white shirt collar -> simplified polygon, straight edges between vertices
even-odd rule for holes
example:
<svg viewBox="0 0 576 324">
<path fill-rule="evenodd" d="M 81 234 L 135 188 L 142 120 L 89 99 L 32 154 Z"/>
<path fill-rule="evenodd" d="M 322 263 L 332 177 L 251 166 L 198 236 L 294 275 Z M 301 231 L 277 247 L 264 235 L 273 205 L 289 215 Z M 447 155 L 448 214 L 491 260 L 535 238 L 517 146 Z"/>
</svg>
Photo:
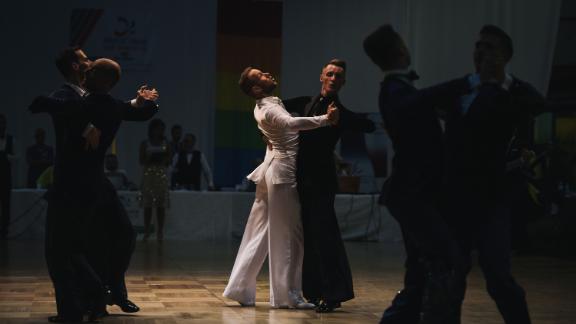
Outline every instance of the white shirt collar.
<svg viewBox="0 0 576 324">
<path fill-rule="evenodd" d="M 282 103 L 281 99 L 275 96 L 268 96 L 256 100 L 256 103 L 257 105 L 270 103 L 273 104 L 280 104 Z"/>
<path fill-rule="evenodd" d="M 478 88 L 481 84 L 481 82 L 480 77 L 478 73 L 474 73 L 470 75 L 469 74 L 468 80 L 472 89 L 474 89 Z M 505 76 L 505 80 L 501 83 L 499 84 L 501 85 L 503 89 L 508 90 L 512 84 L 514 80 L 512 76 L 508 73 L 506 73 Z"/>
<path fill-rule="evenodd" d="M 87 91 L 81 87 L 75 84 L 68 82 L 64 83 L 69 86 L 82 97 L 86 95 Z"/>
</svg>

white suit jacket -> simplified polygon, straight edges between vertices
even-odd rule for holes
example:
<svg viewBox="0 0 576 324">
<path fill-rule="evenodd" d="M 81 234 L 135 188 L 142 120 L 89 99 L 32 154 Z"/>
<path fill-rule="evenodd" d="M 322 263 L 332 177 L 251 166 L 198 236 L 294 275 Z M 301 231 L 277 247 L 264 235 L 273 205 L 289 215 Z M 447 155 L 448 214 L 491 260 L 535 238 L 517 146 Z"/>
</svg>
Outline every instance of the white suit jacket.
<svg viewBox="0 0 576 324">
<path fill-rule="evenodd" d="M 298 132 L 301 130 L 307 130 L 330 125 L 326 115 L 310 117 L 292 117 L 286 110 L 281 100 L 277 97 L 270 96 L 263 98 L 257 100 L 254 112 L 254 116 L 258 124 L 258 127 L 271 143 L 272 149 L 267 148 L 266 156 L 262 164 L 257 167 L 247 178 L 256 183 L 262 180 L 269 168 L 272 168 L 272 184 L 296 183 L 296 158 L 298 150 Z"/>
</svg>

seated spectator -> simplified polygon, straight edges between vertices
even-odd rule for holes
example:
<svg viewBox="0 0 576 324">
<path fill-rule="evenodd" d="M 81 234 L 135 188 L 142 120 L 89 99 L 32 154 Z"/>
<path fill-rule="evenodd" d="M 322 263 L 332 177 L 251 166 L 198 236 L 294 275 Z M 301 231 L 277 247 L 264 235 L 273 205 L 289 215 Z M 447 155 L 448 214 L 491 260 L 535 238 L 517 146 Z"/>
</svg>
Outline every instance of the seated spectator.
<svg viewBox="0 0 576 324">
<path fill-rule="evenodd" d="M 45 144 L 45 130 L 41 128 L 38 128 L 35 133 L 35 139 L 36 143 L 33 145 L 28 147 L 26 153 L 26 158 L 28 165 L 28 169 L 27 188 L 36 188 L 37 181 L 40 175 L 49 167 L 53 164 L 54 151 L 52 147 Z"/>
<path fill-rule="evenodd" d="M 105 158 L 105 174 L 108 179 L 112 183 L 116 190 L 135 190 L 136 186 L 128 180 L 125 170 L 118 169 L 118 160 L 116 155 L 112 154 L 107 154 Z"/>
<path fill-rule="evenodd" d="M 196 137 L 192 134 L 186 134 L 182 142 L 182 149 L 176 154 L 175 154 L 172 162 L 172 166 L 174 170 L 173 177 L 175 185 L 175 189 L 200 190 L 201 188 L 201 176 L 203 175 L 209 190 L 214 190 L 214 185 L 210 168 L 203 153 L 195 149 Z"/>
</svg>

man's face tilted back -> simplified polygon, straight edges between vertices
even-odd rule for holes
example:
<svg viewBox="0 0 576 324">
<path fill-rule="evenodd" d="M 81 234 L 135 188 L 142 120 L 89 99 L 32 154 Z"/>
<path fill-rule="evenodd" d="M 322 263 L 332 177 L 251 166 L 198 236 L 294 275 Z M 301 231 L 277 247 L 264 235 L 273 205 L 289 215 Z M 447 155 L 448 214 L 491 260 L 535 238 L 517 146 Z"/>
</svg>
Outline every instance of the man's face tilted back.
<svg viewBox="0 0 576 324">
<path fill-rule="evenodd" d="M 475 45 L 473 56 L 476 72 L 479 72 L 481 68 L 484 61 L 488 58 L 493 58 L 495 57 L 505 59 L 506 57 L 506 53 L 503 42 L 498 36 L 489 34 L 480 34 L 478 40 Z"/>
<path fill-rule="evenodd" d="M 277 86 L 277 82 L 274 78 L 270 73 L 264 72 L 258 69 L 251 69 L 248 74 L 248 78 L 253 84 L 252 91 L 255 97 L 262 97 L 271 94 L 276 87 Z"/>
<path fill-rule="evenodd" d="M 83 51 L 83 50 L 79 49 L 75 51 L 75 53 L 77 58 L 76 62 L 72 63 L 72 68 L 74 72 L 74 73 L 78 75 L 77 79 L 80 80 L 80 84 L 81 86 L 85 82 L 86 72 L 89 68 L 92 62 L 91 62 Z"/>
<path fill-rule="evenodd" d="M 332 64 L 328 64 L 322 71 L 320 78 L 320 81 L 322 85 L 321 89 L 321 93 L 323 97 L 329 97 L 337 95 L 340 90 L 345 83 L 345 70 L 341 67 Z"/>
</svg>

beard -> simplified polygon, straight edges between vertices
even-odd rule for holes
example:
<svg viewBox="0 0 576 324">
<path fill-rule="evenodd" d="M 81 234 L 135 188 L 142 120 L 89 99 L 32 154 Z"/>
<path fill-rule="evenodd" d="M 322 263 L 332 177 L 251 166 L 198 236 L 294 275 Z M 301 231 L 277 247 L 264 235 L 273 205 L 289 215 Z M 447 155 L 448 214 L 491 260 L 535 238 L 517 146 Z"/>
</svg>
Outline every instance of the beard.
<svg viewBox="0 0 576 324">
<path fill-rule="evenodd" d="M 278 85 L 274 82 L 270 82 L 270 83 L 262 87 L 264 91 L 264 92 L 268 93 L 272 93 L 275 89 L 277 86 Z"/>
</svg>

